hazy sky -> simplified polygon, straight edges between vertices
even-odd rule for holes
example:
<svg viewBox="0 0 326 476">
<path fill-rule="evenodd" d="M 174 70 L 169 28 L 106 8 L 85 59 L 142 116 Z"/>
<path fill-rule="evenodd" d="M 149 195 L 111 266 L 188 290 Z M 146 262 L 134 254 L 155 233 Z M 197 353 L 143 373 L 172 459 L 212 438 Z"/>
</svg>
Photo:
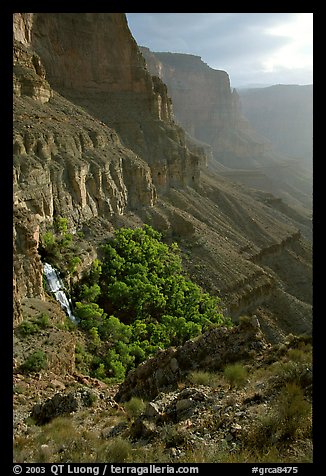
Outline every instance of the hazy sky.
<svg viewBox="0 0 326 476">
<path fill-rule="evenodd" d="M 210 67 L 227 71 L 233 87 L 249 84 L 311 84 L 313 80 L 313 13 L 126 13 L 129 27 L 135 39 L 139 45 L 148 47 L 153 51 L 167 51 L 199 55 Z"/>
</svg>

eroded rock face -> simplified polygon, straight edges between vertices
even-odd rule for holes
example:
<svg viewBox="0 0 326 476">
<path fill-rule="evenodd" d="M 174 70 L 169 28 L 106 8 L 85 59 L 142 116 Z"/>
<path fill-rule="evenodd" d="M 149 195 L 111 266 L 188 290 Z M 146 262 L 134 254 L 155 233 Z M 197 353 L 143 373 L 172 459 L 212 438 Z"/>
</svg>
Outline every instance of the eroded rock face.
<svg viewBox="0 0 326 476">
<path fill-rule="evenodd" d="M 177 384 L 190 372 L 194 370 L 216 371 L 222 369 L 226 364 L 246 359 L 262 352 L 267 346 L 257 320 L 253 318 L 244 322 L 240 325 L 231 329 L 222 327 L 211 329 L 196 339 L 188 341 L 182 346 L 175 348 L 169 348 L 160 352 L 152 358 L 146 361 L 128 374 L 125 380 L 121 385 L 115 399 L 122 402 L 127 401 L 133 396 L 154 399 L 160 392 L 177 388 Z M 185 393 L 179 402 L 177 410 L 180 412 L 188 406 L 189 402 Z"/>
<path fill-rule="evenodd" d="M 38 297 L 44 300 L 44 295 L 42 277 L 43 267 L 38 253 L 39 227 L 39 222 L 29 211 L 17 207 L 14 211 L 13 223 L 14 227 L 13 234 L 13 247 L 14 255 L 13 266 L 14 284 L 13 288 L 14 292 L 14 323 L 18 323 L 22 319 L 20 307 L 21 300 L 26 297 Z"/>
<path fill-rule="evenodd" d="M 39 57 L 29 46 L 33 34 L 28 29 L 35 22 L 22 16 L 20 23 L 16 22 L 16 36 L 25 42 L 26 46 L 16 40 L 14 44 L 14 130 L 13 138 L 14 168 L 14 213 L 17 218 L 14 222 L 14 275 L 15 319 L 18 323 L 22 318 L 19 305 L 22 299 L 30 297 L 44 298 L 42 283 L 42 265 L 38 252 L 38 229 L 52 223 L 54 216 L 59 215 L 67 217 L 71 225 L 75 227 L 94 217 L 109 217 L 115 214 L 120 215 L 130 209 L 146 206 L 152 207 L 156 200 L 156 192 L 150 169 L 146 162 L 124 147 L 115 131 L 100 123 L 86 113 L 53 91 L 46 79 L 45 69 Z M 18 35 L 19 25 L 27 30 Z"/>
<path fill-rule="evenodd" d="M 15 34 L 17 39 L 24 39 L 39 55 L 45 67 L 50 86 L 75 103 L 81 105 L 93 115 L 112 127 L 118 132 L 124 143 L 146 161 L 152 169 L 154 184 L 163 190 L 172 186 L 197 185 L 199 176 L 199 157 L 188 150 L 183 130 L 174 126 L 171 100 L 168 96 L 166 87 L 158 77 L 152 78 L 146 69 L 144 59 L 130 33 L 124 14 L 90 13 L 56 13 L 48 14 L 36 13 L 28 22 L 24 16 L 15 19 L 16 25 Z"/>
<path fill-rule="evenodd" d="M 33 99 L 42 103 L 47 103 L 54 93 L 45 78 L 45 70 L 38 55 L 34 53 L 20 43 L 15 41 L 14 43 L 13 72 L 13 90 L 15 95 L 19 97 L 26 96 L 33 98 Z"/>
<path fill-rule="evenodd" d="M 20 90 L 14 99 L 15 130 L 14 135 L 14 199 L 16 204 L 22 205 L 38 216 L 42 220 L 51 220 L 56 212 L 70 218 L 76 223 L 97 215 L 123 214 L 126 208 L 135 206 L 154 205 L 156 195 L 148 165 L 142 160 L 122 145 L 116 133 L 103 124 L 100 124 L 84 112 L 56 94 L 49 103 L 32 94 L 22 95 Z M 32 71 L 34 55 L 21 45 L 16 43 L 15 52 L 20 69 L 20 58 L 24 59 L 24 66 L 19 77 L 23 81 L 26 71 Z M 43 65 L 39 62 L 39 68 L 43 71 Z"/>
</svg>

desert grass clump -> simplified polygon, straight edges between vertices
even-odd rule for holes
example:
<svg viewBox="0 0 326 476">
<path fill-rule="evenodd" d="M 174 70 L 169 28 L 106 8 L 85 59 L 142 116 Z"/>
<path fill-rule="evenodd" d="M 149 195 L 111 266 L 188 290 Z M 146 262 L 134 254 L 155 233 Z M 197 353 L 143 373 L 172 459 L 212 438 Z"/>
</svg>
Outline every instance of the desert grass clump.
<svg viewBox="0 0 326 476">
<path fill-rule="evenodd" d="M 218 376 L 215 374 L 210 372 L 204 371 L 193 371 L 188 375 L 188 379 L 192 384 L 197 385 L 201 385 L 214 387 L 217 386 L 218 382 Z"/>
<path fill-rule="evenodd" d="M 230 385 L 231 388 L 236 387 L 240 387 L 244 385 L 246 383 L 247 379 L 247 370 L 243 365 L 239 363 L 234 363 L 236 364 L 230 364 L 225 367 L 223 373 L 224 377 Z"/>
<path fill-rule="evenodd" d="M 127 440 L 120 437 L 116 437 L 111 439 L 106 443 L 102 445 L 97 450 L 97 461 L 100 462 L 123 463 L 128 461 L 132 453 L 132 447 L 131 443 Z"/>
<path fill-rule="evenodd" d="M 273 448 L 274 445 L 283 445 L 287 442 L 293 442 L 298 436 L 308 437 L 311 429 L 311 415 L 312 411 L 311 404 L 305 399 L 303 389 L 295 383 L 287 383 L 281 390 L 268 412 L 258 418 L 252 429 L 246 437 L 245 442 L 246 446 L 262 451 Z"/>
<path fill-rule="evenodd" d="M 283 440 L 293 440 L 300 434 L 304 434 L 309 431 L 312 409 L 311 405 L 304 397 L 303 389 L 294 383 L 288 383 L 281 391 L 276 403 L 276 413 L 279 424 L 279 438 Z"/>
<path fill-rule="evenodd" d="M 24 463 L 29 461 L 29 457 L 31 453 L 32 449 L 31 438 L 23 436 L 19 436 L 14 439 L 13 450 L 13 462 L 16 463 Z"/>
<path fill-rule="evenodd" d="M 21 371 L 24 373 L 36 372 L 40 372 L 42 370 L 47 368 L 47 358 L 46 354 L 42 351 L 40 350 L 36 350 L 36 351 L 29 355 L 26 360 L 25 360 L 21 366 Z"/>
<path fill-rule="evenodd" d="M 305 361 L 303 361 L 301 356 L 299 360 L 299 356 L 298 353 L 295 353 L 295 360 L 281 361 L 275 362 L 270 366 L 270 370 L 275 379 L 275 383 L 279 386 L 283 386 L 289 383 L 295 384 L 303 388 L 309 387 L 312 383 L 312 369 L 310 364 Z"/>
<path fill-rule="evenodd" d="M 137 418 L 145 409 L 146 404 L 145 403 L 141 398 L 136 397 L 132 397 L 129 401 L 124 404 L 124 409 L 126 410 L 127 414 L 130 418 Z"/>
<path fill-rule="evenodd" d="M 188 445 L 190 436 L 189 433 L 186 429 L 173 424 L 167 424 L 163 427 L 161 436 L 164 444 L 166 448 L 169 448 Z"/>
</svg>

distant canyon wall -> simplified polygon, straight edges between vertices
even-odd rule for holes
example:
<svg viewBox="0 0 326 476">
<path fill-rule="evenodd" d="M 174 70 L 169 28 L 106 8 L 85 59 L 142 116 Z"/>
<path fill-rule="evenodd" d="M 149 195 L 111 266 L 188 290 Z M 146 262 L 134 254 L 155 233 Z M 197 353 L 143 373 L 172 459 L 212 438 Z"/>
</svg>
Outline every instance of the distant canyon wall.
<svg viewBox="0 0 326 476">
<path fill-rule="evenodd" d="M 312 179 L 311 172 L 302 166 L 302 162 L 280 155 L 273 147 L 271 137 L 253 124 L 243 115 L 240 97 L 236 90 L 231 90 L 229 77 L 226 72 L 212 69 L 198 56 L 188 54 L 153 52 L 145 47 L 140 47 L 148 68 L 152 74 L 156 74 L 167 84 L 168 92 L 172 97 L 176 119 L 185 130 L 196 139 L 209 145 L 212 151 L 211 158 L 208 163 L 211 169 L 247 186 L 273 193 L 295 207 L 311 211 L 312 203 Z M 259 111 L 256 109 L 257 123 L 259 120 Z"/>
<path fill-rule="evenodd" d="M 212 147 L 213 153 L 216 160 L 228 167 L 246 168 L 252 165 L 254 158 L 259 157 L 269 145 L 265 139 L 254 137 L 255 132 L 241 114 L 239 98 L 237 91 L 231 90 L 229 76 L 225 71 L 212 69 L 198 56 L 188 54 L 152 52 L 147 48 L 141 47 L 141 51 L 145 58 L 150 72 L 160 77 L 167 85 L 173 101 L 175 115 L 177 120 L 187 132 L 195 138 L 208 144 Z"/>
</svg>

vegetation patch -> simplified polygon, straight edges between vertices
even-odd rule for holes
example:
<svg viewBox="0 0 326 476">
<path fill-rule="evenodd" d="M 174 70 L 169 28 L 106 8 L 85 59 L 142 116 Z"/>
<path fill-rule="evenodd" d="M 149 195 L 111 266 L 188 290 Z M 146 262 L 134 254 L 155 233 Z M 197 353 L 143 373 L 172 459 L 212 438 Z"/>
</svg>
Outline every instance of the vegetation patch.
<svg viewBox="0 0 326 476">
<path fill-rule="evenodd" d="M 234 363 L 236 364 L 230 364 L 225 367 L 223 373 L 226 380 L 227 380 L 231 387 L 239 387 L 243 386 L 246 382 L 247 378 L 247 369 L 242 365 L 238 363 Z"/>
<path fill-rule="evenodd" d="M 162 242 L 162 235 L 145 224 L 143 228 L 132 229 L 122 228 L 116 231 L 114 239 L 102 246 L 103 257 L 101 261 L 95 260 L 88 274 L 75 290 L 75 315 L 79 321 L 79 326 L 86 334 L 86 345 L 82 348 L 77 348 L 77 364 L 81 370 L 109 383 L 122 380 L 127 372 L 162 348 L 181 345 L 187 340 L 193 338 L 213 326 L 231 325 L 230 320 L 223 315 L 220 308 L 220 300 L 207 294 L 197 285 L 187 278 L 183 270 L 180 251 L 177 244 L 173 243 L 169 246 Z"/>
<path fill-rule="evenodd" d="M 41 350 L 37 350 L 28 356 L 26 360 L 22 363 L 21 368 L 22 373 L 38 372 L 47 368 L 47 358 L 45 353 Z"/>
</svg>

